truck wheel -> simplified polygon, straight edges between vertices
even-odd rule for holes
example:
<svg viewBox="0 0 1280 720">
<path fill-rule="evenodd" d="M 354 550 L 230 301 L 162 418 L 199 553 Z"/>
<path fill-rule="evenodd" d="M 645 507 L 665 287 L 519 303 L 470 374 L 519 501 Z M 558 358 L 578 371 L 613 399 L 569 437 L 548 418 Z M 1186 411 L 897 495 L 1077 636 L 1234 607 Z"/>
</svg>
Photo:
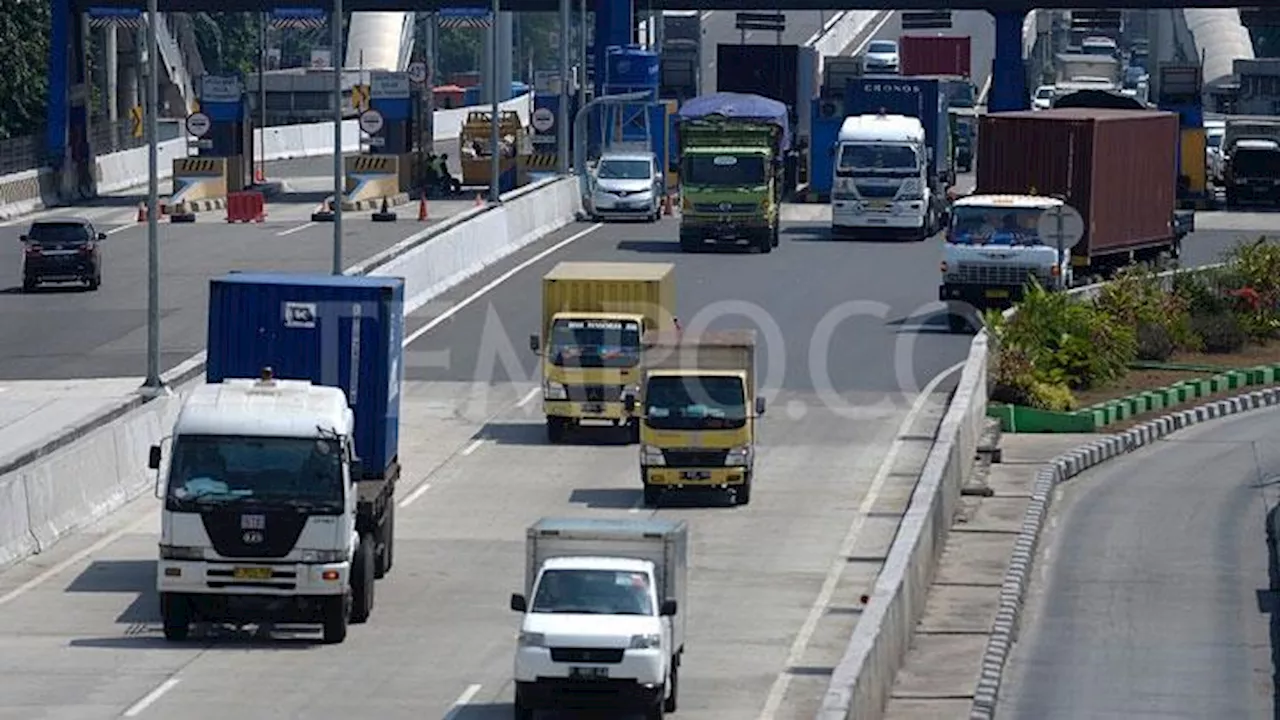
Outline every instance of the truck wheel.
<svg viewBox="0 0 1280 720">
<path fill-rule="evenodd" d="M 767 254 L 772 253 L 773 245 L 770 231 L 766 230 L 764 234 L 759 238 L 756 244 L 756 247 L 761 254 Z"/>
<path fill-rule="evenodd" d="M 734 489 L 734 503 L 739 506 L 748 505 L 750 501 L 752 482 L 751 476 L 748 474 L 744 481 L 741 485 Z"/>
<path fill-rule="evenodd" d="M 394 542 L 395 504 L 393 501 L 388 503 L 386 516 L 378 533 L 378 546 L 381 550 L 378 554 L 375 578 L 382 579 L 388 574 L 393 564 Z"/>
<path fill-rule="evenodd" d="M 513 705 L 513 714 L 514 720 L 532 720 L 535 716 L 535 711 L 523 705 L 517 692 Z"/>
<path fill-rule="evenodd" d="M 172 642 L 181 642 L 187 640 L 189 636 L 191 619 L 191 610 L 189 600 L 173 593 L 161 593 L 160 600 L 163 631 L 165 639 Z"/>
<path fill-rule="evenodd" d="M 780 245 L 780 224 L 773 227 L 771 235 L 772 245 L 775 248 Z"/>
<path fill-rule="evenodd" d="M 665 714 L 664 711 L 664 705 L 662 701 L 659 701 L 656 705 L 649 709 L 645 714 L 646 720 L 662 720 Z"/>
<path fill-rule="evenodd" d="M 352 569 L 351 588 L 353 602 L 350 623 L 359 624 L 366 622 L 370 616 L 374 605 L 374 596 L 376 561 L 373 536 L 369 532 L 361 535 Z"/>
<path fill-rule="evenodd" d="M 702 241 L 699 237 L 682 233 L 680 236 L 680 243 L 681 251 L 687 253 L 693 253 L 698 251 L 701 247 Z"/>
<path fill-rule="evenodd" d="M 668 713 L 673 713 L 677 711 L 678 707 L 679 672 L 678 667 L 673 658 L 668 680 L 668 694 L 663 703 L 663 710 Z"/>
<path fill-rule="evenodd" d="M 663 492 L 663 488 L 659 486 L 655 486 L 646 484 L 643 490 L 643 503 L 645 507 L 655 507 L 658 505 Z"/>
<path fill-rule="evenodd" d="M 548 417 L 546 420 L 546 430 L 548 442 L 552 444 L 559 444 L 563 442 L 567 431 L 567 420 L 557 417 Z"/>
<path fill-rule="evenodd" d="M 640 424 L 639 420 L 632 420 L 628 421 L 626 427 L 628 435 L 628 442 L 631 444 L 639 443 L 640 437 Z"/>
<path fill-rule="evenodd" d="M 324 644 L 340 644 L 345 641 L 348 632 L 349 608 L 350 598 L 348 594 L 326 597 L 323 601 L 323 626 L 322 635 Z"/>
</svg>

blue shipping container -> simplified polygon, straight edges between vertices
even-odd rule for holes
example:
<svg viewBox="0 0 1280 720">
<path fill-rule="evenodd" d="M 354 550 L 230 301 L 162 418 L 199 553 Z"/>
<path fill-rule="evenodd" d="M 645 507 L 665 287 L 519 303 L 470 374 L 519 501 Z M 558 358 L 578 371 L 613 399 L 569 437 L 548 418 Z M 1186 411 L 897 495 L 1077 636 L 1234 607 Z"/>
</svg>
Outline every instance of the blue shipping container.
<svg viewBox="0 0 1280 720">
<path fill-rule="evenodd" d="M 659 74 L 660 64 L 659 55 L 655 52 L 641 49 L 637 46 L 613 46 L 606 49 L 606 70 L 605 85 L 612 85 L 651 88 L 656 92 L 659 84 Z"/>
<path fill-rule="evenodd" d="M 819 98 L 811 101 L 810 126 L 811 140 L 809 150 L 809 192 L 824 196 L 828 195 L 832 189 L 835 151 L 840 128 L 844 120 L 843 116 L 824 116 L 822 105 L 828 101 Z"/>
<path fill-rule="evenodd" d="M 210 281 L 206 381 L 214 384 L 228 378 L 257 378 L 264 367 L 271 367 L 277 378 L 302 380 L 343 389 L 354 412 L 356 425 L 356 448 L 364 476 L 379 476 L 397 459 L 400 393 L 403 371 L 402 361 L 404 280 L 391 277 L 261 273 L 232 273 Z"/>
<path fill-rule="evenodd" d="M 844 110 L 846 116 L 873 114 L 881 112 L 919 118 L 924 126 L 926 143 L 930 149 L 929 168 L 931 177 L 951 173 L 953 155 L 950 140 L 949 107 L 945 99 L 942 86 L 938 79 L 888 76 L 881 77 L 867 76 L 852 80 L 847 84 Z"/>
</svg>

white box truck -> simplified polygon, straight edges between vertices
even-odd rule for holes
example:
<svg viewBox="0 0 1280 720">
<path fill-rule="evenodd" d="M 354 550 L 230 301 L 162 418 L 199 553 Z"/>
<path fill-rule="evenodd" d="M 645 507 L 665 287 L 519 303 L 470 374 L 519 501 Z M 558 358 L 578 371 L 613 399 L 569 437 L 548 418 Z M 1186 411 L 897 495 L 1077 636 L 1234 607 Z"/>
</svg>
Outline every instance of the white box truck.
<svg viewBox="0 0 1280 720">
<path fill-rule="evenodd" d="M 514 664 L 515 717 L 524 720 L 540 710 L 601 709 L 643 713 L 646 718 L 658 718 L 676 709 L 687 613 L 688 531 L 685 521 L 580 518 L 570 519 L 543 518 L 527 530 L 525 592 L 511 596 L 511 610 L 523 613 Z"/>
</svg>

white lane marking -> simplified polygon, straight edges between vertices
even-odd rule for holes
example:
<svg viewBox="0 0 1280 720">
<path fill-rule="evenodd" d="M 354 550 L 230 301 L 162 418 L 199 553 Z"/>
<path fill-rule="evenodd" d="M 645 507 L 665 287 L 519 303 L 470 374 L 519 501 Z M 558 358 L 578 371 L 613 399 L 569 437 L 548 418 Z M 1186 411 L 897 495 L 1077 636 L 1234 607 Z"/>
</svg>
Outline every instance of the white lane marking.
<svg viewBox="0 0 1280 720">
<path fill-rule="evenodd" d="M 457 303 L 443 313 L 408 335 L 402 345 L 407 347 L 414 341 L 452 317 L 520 272 L 574 242 L 603 227 L 603 223 L 597 223 L 567 238 L 524 261 Z"/>
<path fill-rule="evenodd" d="M 293 234 L 315 226 L 319 223 L 311 222 L 303 224 L 274 234 L 278 237 L 281 237 Z"/>
<path fill-rule="evenodd" d="M 896 12 L 892 11 L 888 11 L 872 31 L 849 55 L 855 56 L 863 51 L 866 46 L 872 41 L 875 40 L 887 23 L 894 18 Z"/>
<path fill-rule="evenodd" d="M 398 504 L 397 508 L 405 508 L 407 507 L 417 500 L 429 490 L 431 486 L 430 483 L 423 483 L 402 500 Z"/>
<path fill-rule="evenodd" d="M 486 440 L 482 438 L 478 438 L 461 451 L 461 456 L 469 456 L 483 445 Z"/>
<path fill-rule="evenodd" d="M 81 550 L 59 563 L 51 567 L 5 594 L 0 596 L 0 607 L 13 601 L 87 558 L 115 543 L 126 535 L 142 531 L 145 527 L 153 523 L 154 519 L 149 515 L 140 519 L 132 524 L 105 536 L 90 546 Z"/>
<path fill-rule="evenodd" d="M 838 11 L 821 26 L 804 44 L 805 47 L 813 47 L 820 38 L 827 33 L 828 29 L 830 28 L 842 18 L 846 11 Z"/>
<path fill-rule="evenodd" d="M 109 236 L 127 230 L 137 227 L 139 225 L 122 225 L 103 232 Z"/>
<path fill-rule="evenodd" d="M 819 593 L 788 654 L 782 671 L 774 681 L 758 720 L 773 720 L 781 705 L 791 680 L 790 668 L 799 664 L 819 622 L 829 606 L 843 571 L 848 564 L 846 559 L 853 551 L 861 531 L 871 511 L 903 445 L 902 437 L 907 435 L 939 384 L 949 376 L 963 368 L 965 362 L 959 362 L 938 374 L 920 391 L 900 426 L 895 437 L 882 461 L 830 568 Z"/>
<path fill-rule="evenodd" d="M 700 17 L 701 21 L 707 21 L 714 11 L 709 10 L 702 13 Z"/>
<path fill-rule="evenodd" d="M 523 407 L 529 403 L 537 397 L 541 391 L 541 387 L 534 387 L 517 403 L 516 407 Z"/>
<path fill-rule="evenodd" d="M 136 717 L 158 700 L 166 693 L 182 681 L 174 676 L 165 681 L 133 705 L 124 713 L 123 717 Z"/>
<path fill-rule="evenodd" d="M 479 684 L 472 684 L 465 689 L 455 702 L 449 713 L 445 716 L 445 720 L 453 720 L 459 713 L 460 709 L 467 705 L 478 693 L 483 686 Z"/>
</svg>

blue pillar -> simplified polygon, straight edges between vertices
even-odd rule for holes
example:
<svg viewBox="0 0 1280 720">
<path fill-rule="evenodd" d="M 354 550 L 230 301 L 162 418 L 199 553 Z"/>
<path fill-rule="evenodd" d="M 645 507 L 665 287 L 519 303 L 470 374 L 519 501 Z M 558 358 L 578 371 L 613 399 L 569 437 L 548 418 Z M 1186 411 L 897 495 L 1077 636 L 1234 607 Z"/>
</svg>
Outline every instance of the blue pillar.
<svg viewBox="0 0 1280 720">
<path fill-rule="evenodd" d="M 1023 56 L 1023 27 L 1026 17 L 1025 11 L 1001 11 L 992 13 L 995 21 L 995 48 L 992 66 L 991 87 L 988 99 L 988 111 L 993 112 L 1003 112 L 1029 109 L 1029 98 L 1026 87 L 1026 73 Z"/>
<path fill-rule="evenodd" d="M 594 34 L 594 61 L 595 73 L 593 86 L 597 97 L 603 94 L 602 90 L 606 80 L 606 55 L 608 47 L 633 44 L 635 40 L 634 0 L 597 0 L 596 4 Z"/>
<path fill-rule="evenodd" d="M 72 12 L 70 0 L 51 0 L 51 27 L 46 124 L 45 133 L 45 161 L 52 167 L 61 168 L 65 157 L 68 129 L 68 111 L 70 72 L 71 29 Z"/>
</svg>

